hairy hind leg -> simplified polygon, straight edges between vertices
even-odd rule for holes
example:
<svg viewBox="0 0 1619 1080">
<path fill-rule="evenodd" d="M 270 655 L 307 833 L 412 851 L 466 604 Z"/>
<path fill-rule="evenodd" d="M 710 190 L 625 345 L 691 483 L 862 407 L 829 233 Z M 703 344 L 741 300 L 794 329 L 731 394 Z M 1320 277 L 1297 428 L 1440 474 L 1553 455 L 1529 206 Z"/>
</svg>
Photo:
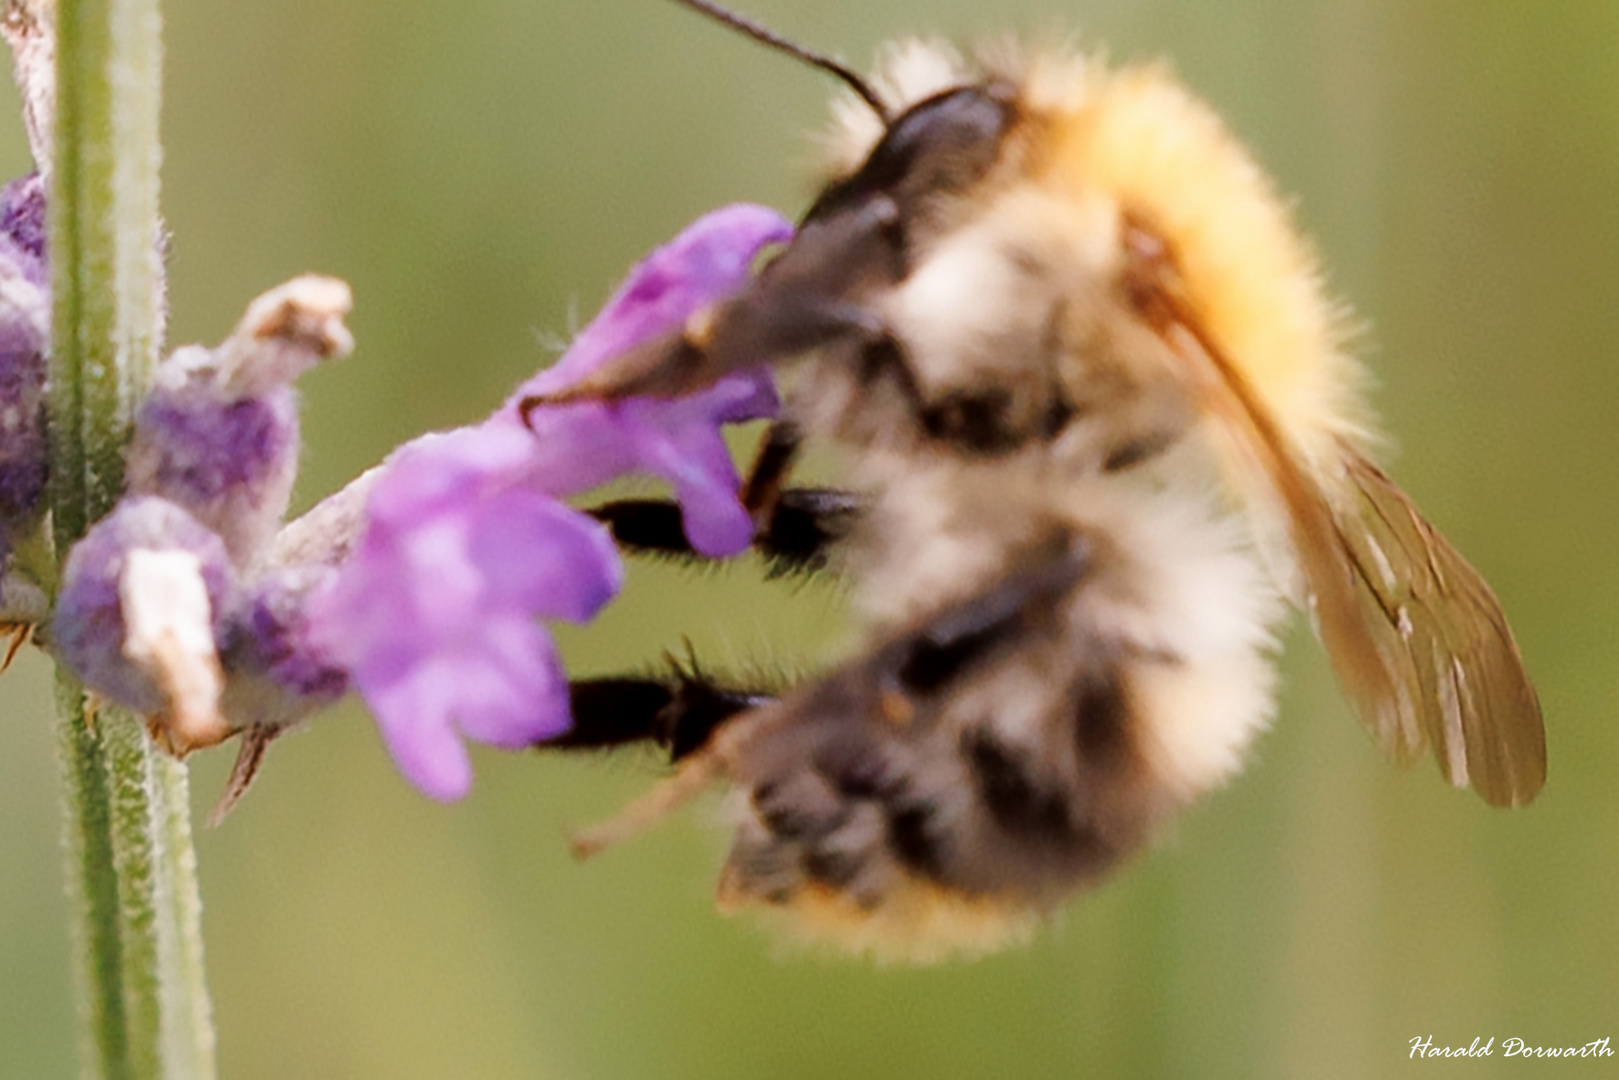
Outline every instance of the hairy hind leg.
<svg viewBox="0 0 1619 1080">
<path fill-rule="evenodd" d="M 570 702 L 574 725 L 567 731 L 534 744 L 537 749 L 567 751 L 609 749 L 645 742 L 661 748 L 675 764 L 705 747 L 715 730 L 738 713 L 773 702 L 774 697 L 763 688 L 729 685 L 706 675 L 692 659 L 681 664 L 668 657 L 671 669 L 667 675 L 613 676 L 570 681 Z"/>
<path fill-rule="evenodd" d="M 579 836 L 575 850 L 592 853 L 651 824 L 727 773 L 747 785 L 755 802 L 770 803 L 777 772 L 786 775 L 813 763 L 798 759 L 799 749 L 809 754 L 831 728 L 848 729 L 858 742 L 879 732 L 904 730 L 914 719 L 931 711 L 954 683 L 1027 634 L 1050 622 L 1060 601 L 1078 581 L 1090 561 L 1081 544 L 1041 558 L 977 594 L 943 606 L 936 614 L 882 643 L 866 655 L 777 701 L 764 701 L 750 708 L 734 698 L 720 706 L 731 711 L 704 729 L 703 741 L 680 761 L 680 771 L 630 806 L 617 818 Z M 714 715 L 712 706 L 661 713 L 664 689 L 614 682 L 611 687 L 593 689 L 606 701 L 639 700 L 641 737 L 657 741 L 671 717 L 695 729 Z M 905 807 L 895 803 L 895 826 L 902 835 L 913 822 Z M 692 700 L 710 696 L 707 689 Z"/>
</svg>

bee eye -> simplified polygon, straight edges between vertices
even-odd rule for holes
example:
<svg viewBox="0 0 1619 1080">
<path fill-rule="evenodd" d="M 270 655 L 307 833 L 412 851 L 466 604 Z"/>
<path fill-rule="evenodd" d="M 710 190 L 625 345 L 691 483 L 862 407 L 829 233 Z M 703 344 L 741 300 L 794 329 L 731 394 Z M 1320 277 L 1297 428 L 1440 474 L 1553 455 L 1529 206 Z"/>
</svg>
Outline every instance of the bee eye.
<svg viewBox="0 0 1619 1080">
<path fill-rule="evenodd" d="M 830 215 L 877 194 L 888 195 L 899 206 L 902 218 L 910 219 L 928 198 L 964 189 L 982 178 L 995 163 L 1015 115 L 1013 104 L 984 85 L 952 89 L 920 102 L 895 120 L 857 173 L 826 190 L 806 217 L 807 222 Z"/>
</svg>

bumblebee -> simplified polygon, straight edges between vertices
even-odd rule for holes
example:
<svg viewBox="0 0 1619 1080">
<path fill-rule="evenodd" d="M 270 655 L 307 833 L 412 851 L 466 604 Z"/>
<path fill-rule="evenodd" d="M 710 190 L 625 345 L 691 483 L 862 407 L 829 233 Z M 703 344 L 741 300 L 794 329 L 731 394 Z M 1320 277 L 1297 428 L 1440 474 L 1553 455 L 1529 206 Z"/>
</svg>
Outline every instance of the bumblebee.
<svg viewBox="0 0 1619 1080">
<path fill-rule="evenodd" d="M 809 934 L 889 957 L 918 960 L 999 946 L 1146 843 L 1178 809 L 1230 779 L 1273 712 L 1275 634 L 1290 605 L 1310 615 L 1343 688 L 1382 748 L 1402 762 L 1432 749 L 1445 779 L 1501 807 L 1528 803 L 1545 781 L 1541 711 L 1498 602 L 1482 579 L 1367 455 L 1369 422 L 1344 307 L 1325 294 L 1316 261 L 1263 172 L 1212 111 L 1158 66 L 1115 68 L 1087 55 L 996 46 L 965 57 L 936 44 L 894 46 L 870 81 L 704 3 L 690 3 L 835 74 L 854 91 L 837 105 L 827 182 L 792 240 L 744 289 L 546 402 L 685 394 L 745 365 L 777 363 L 794 381 L 744 490 L 764 554 L 788 566 L 818 566 L 833 554 L 852 583 L 860 646 L 840 668 L 777 696 L 721 685 L 690 668 L 661 679 L 601 679 L 574 684 L 575 730 L 552 744 L 566 748 L 652 740 L 670 749 L 676 774 L 577 844 L 588 853 L 643 827 L 713 783 L 729 784 L 735 834 L 718 889 L 722 905 L 779 909 Z M 626 546 L 681 551 L 678 510 L 661 502 L 618 502 L 596 511 Z M 848 491 L 792 488 L 790 468 L 804 439 L 836 443 L 848 464 Z"/>
</svg>

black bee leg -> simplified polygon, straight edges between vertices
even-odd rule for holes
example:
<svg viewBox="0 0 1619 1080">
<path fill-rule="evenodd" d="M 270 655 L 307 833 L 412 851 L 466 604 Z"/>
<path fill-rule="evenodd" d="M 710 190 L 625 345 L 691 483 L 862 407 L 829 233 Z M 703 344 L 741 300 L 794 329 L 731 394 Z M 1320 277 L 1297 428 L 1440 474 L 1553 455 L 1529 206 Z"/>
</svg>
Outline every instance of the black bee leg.
<svg viewBox="0 0 1619 1080">
<path fill-rule="evenodd" d="M 760 689 L 725 685 L 708 677 L 690 660 L 683 664 L 672 661 L 668 676 L 621 676 L 576 680 L 569 684 L 573 725 L 568 731 L 535 745 L 541 749 L 575 750 L 606 749 L 638 743 L 652 743 L 666 751 L 675 763 L 701 749 L 715 730 L 734 715 L 775 699 Z"/>
<path fill-rule="evenodd" d="M 768 559 L 767 578 L 816 573 L 826 566 L 830 549 L 845 536 L 863 507 L 857 495 L 834 489 L 786 488 L 786 481 L 799 456 L 803 435 L 791 420 L 778 420 L 771 425 L 758 451 L 740 498 L 755 522 L 754 548 Z"/>
<path fill-rule="evenodd" d="M 730 719 L 775 701 L 764 691 L 725 686 L 704 676 L 690 659 L 683 665 L 672 660 L 670 677 L 613 677 L 570 682 L 573 727 L 562 735 L 534 744 L 539 749 L 594 749 L 649 742 L 666 750 L 679 770 L 626 809 L 610 825 L 574 835 L 571 847 L 581 859 L 655 822 L 703 790 L 715 776 L 717 757 L 707 751 L 715 735 Z"/>
<path fill-rule="evenodd" d="M 754 537 L 753 548 L 768 560 L 768 578 L 816 573 L 825 567 L 833 547 L 844 537 L 863 509 L 863 500 L 854 494 L 834 489 L 792 488 L 781 492 L 768 519 Z M 700 563 L 705 557 L 692 549 L 683 531 L 681 509 L 675 501 L 664 499 L 629 499 L 611 501 L 585 511 L 608 526 L 617 545 L 632 553 L 659 556 Z"/>
<path fill-rule="evenodd" d="M 760 444 L 741 494 L 742 505 L 753 515 L 756 531 L 763 531 L 769 523 L 781 498 L 789 475 L 797 462 L 802 444 L 802 434 L 792 421 L 783 419 L 772 422 Z"/>
<path fill-rule="evenodd" d="M 813 573 L 825 568 L 831 548 L 845 536 L 862 510 L 862 501 L 853 494 L 835 489 L 786 487 L 786 481 L 797 458 L 802 438 L 791 421 L 777 421 L 769 428 L 742 489 L 741 500 L 755 522 L 753 546 L 769 563 L 768 578 Z M 681 507 L 670 499 L 628 499 L 609 502 L 586 511 L 609 526 L 615 541 L 626 551 L 697 561 L 704 557 L 692 549 L 684 533 Z"/>
</svg>

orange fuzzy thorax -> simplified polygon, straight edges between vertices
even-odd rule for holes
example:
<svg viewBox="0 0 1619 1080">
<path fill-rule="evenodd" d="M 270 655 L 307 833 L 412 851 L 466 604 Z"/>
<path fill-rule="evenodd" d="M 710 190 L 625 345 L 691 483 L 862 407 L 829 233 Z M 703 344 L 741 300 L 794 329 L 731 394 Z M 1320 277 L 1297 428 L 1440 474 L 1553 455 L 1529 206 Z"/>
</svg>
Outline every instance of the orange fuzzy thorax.
<svg viewBox="0 0 1619 1080">
<path fill-rule="evenodd" d="M 1123 211 L 1146 221 L 1168 243 L 1196 315 L 1307 460 L 1326 463 L 1335 440 L 1361 432 L 1356 390 L 1360 369 L 1341 347 L 1347 335 L 1344 310 L 1326 298 L 1316 260 L 1266 176 L 1213 111 L 1157 66 L 1112 72 L 1069 58 L 1076 67 L 1059 94 L 1035 95 L 1032 111 L 1041 128 L 1040 182 L 1051 189 L 1109 197 Z M 1055 83 L 1035 65 L 1034 86 Z"/>
</svg>

